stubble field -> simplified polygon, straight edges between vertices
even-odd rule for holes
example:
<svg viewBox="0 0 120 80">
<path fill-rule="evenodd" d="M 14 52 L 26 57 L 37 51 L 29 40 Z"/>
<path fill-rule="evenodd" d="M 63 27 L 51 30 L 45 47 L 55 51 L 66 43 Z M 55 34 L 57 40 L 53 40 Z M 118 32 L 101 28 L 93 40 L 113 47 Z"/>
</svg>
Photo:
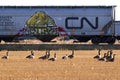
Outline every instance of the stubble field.
<svg viewBox="0 0 120 80">
<path fill-rule="evenodd" d="M 71 50 L 56 50 L 52 51 L 49 52 L 51 52 L 51 56 L 49 57 L 53 57 L 54 53 L 58 54 L 57 55 L 57 60 L 55 61 L 41 60 L 37 58 L 45 54 L 45 51 L 34 51 L 35 55 L 35 58 L 33 59 L 26 59 L 25 57 L 30 54 L 30 51 L 9 51 L 9 59 L 5 60 L 4 59 L 0 59 L 0 80 L 120 80 L 120 50 L 113 50 L 113 53 L 116 54 L 114 62 L 109 62 L 99 61 L 92 58 L 97 54 L 97 50 L 75 50 L 75 57 L 72 59 L 63 60 L 62 57 L 63 56 L 66 54 L 70 54 L 71 52 Z M 4 54 L 5 56 L 6 51 L 0 51 L 0 56 L 1 58 Z M 102 50 L 101 52 L 102 56 L 108 50 Z"/>
</svg>

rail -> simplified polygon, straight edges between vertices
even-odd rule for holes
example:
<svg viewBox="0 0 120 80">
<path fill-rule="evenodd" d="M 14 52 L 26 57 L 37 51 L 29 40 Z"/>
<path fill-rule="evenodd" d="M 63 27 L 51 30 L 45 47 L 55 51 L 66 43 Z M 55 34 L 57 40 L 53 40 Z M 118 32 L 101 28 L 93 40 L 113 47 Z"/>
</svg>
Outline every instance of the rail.
<svg viewBox="0 0 120 80">
<path fill-rule="evenodd" d="M 19 51 L 34 50 L 73 50 L 71 49 L 78 50 L 90 50 L 99 49 L 100 48 L 105 50 L 110 49 L 119 50 L 120 48 L 120 44 L 111 45 L 103 44 L 99 45 L 87 44 L 0 44 L 0 50 L 4 50 L 15 51 Z"/>
</svg>

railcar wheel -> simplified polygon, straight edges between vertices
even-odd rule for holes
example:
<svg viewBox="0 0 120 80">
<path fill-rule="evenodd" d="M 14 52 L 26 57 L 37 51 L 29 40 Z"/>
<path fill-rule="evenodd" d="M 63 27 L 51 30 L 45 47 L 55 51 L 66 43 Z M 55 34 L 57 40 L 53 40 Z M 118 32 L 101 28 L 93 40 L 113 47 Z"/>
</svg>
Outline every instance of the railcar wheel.
<svg viewBox="0 0 120 80">
<path fill-rule="evenodd" d="M 110 44 L 114 44 L 116 39 L 111 37 L 110 39 L 109 37 L 107 43 Z"/>
<path fill-rule="evenodd" d="M 99 44 L 100 42 L 100 38 L 95 37 L 93 38 L 92 38 L 91 42 L 94 44 Z"/>
</svg>

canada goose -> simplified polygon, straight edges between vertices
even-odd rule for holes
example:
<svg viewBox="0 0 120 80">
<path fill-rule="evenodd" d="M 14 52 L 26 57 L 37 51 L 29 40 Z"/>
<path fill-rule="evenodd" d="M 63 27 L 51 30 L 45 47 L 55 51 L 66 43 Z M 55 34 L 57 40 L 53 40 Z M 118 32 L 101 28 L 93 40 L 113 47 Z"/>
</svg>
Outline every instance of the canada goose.
<svg viewBox="0 0 120 80">
<path fill-rule="evenodd" d="M 47 53 L 47 60 L 50 56 L 50 50 L 48 50 Z"/>
<path fill-rule="evenodd" d="M 39 59 L 43 59 L 44 60 L 49 58 L 50 56 L 50 51 L 46 51 L 46 54 L 43 56 L 39 57 Z"/>
<path fill-rule="evenodd" d="M 108 51 L 108 53 L 107 58 L 112 58 L 112 54 L 113 54 L 112 50 Z"/>
<path fill-rule="evenodd" d="M 31 51 L 31 54 L 27 56 L 26 57 L 26 58 L 31 59 L 35 58 L 34 57 L 34 53 L 35 52 Z"/>
<path fill-rule="evenodd" d="M 68 59 L 69 57 L 70 59 L 74 58 L 74 50 L 72 50 L 72 54 L 68 55 Z"/>
<path fill-rule="evenodd" d="M 100 51 L 101 53 L 101 48 L 100 50 L 99 48 L 98 53 L 97 55 L 92 58 L 96 59 L 100 59 L 101 58 Z"/>
<path fill-rule="evenodd" d="M 54 58 L 51 58 L 47 60 L 55 61 L 57 59 L 56 54 L 55 52 L 54 54 Z"/>
<path fill-rule="evenodd" d="M 67 53 L 66 55 L 61 58 L 63 59 L 67 59 L 68 58 Z"/>
<path fill-rule="evenodd" d="M 100 61 L 106 61 L 107 53 L 106 54 L 105 52 L 103 57 L 98 59 Z"/>
<path fill-rule="evenodd" d="M 8 59 L 9 58 L 8 54 L 8 50 L 6 53 L 7 54 L 3 56 L 2 59 Z"/>
<path fill-rule="evenodd" d="M 107 62 L 114 62 L 115 58 L 116 53 L 115 55 L 114 53 L 111 57 L 112 58 L 107 58 Z"/>
</svg>

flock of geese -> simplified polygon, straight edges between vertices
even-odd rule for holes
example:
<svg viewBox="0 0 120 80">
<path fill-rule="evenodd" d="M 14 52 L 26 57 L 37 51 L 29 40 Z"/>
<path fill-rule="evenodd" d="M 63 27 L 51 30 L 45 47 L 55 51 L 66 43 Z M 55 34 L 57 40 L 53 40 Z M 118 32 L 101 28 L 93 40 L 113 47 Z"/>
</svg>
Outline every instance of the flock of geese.
<svg viewBox="0 0 120 80">
<path fill-rule="evenodd" d="M 103 58 L 101 55 L 101 49 L 99 49 L 98 52 L 98 54 L 92 58 L 99 60 L 98 61 L 114 62 L 115 58 L 115 55 L 117 54 L 113 54 L 112 50 L 109 50 L 105 53 L 104 54 Z M 58 54 L 54 53 L 54 57 L 50 58 L 50 50 L 46 50 L 46 51 L 45 55 L 39 57 L 38 59 L 46 60 L 55 61 L 57 60 L 57 55 Z M 67 55 L 67 54 L 63 56 L 62 55 L 62 59 L 66 60 L 66 59 L 70 58 L 70 59 L 74 58 L 74 50 L 72 50 L 71 54 Z M 34 59 L 35 56 L 33 50 L 32 50 L 30 55 L 26 56 L 26 58 L 30 59 Z M 5 55 L 0 58 L 5 59 L 9 59 L 8 51 L 7 50 L 6 55 Z"/>
<path fill-rule="evenodd" d="M 113 54 L 112 50 L 109 50 L 105 53 L 104 54 L 103 58 L 101 55 L 101 49 L 99 49 L 98 52 L 98 54 L 92 58 L 99 60 L 97 61 L 101 61 L 112 62 L 114 62 L 115 59 L 115 55 L 117 54 Z"/>
<path fill-rule="evenodd" d="M 55 61 L 57 60 L 57 56 L 55 52 L 54 55 L 54 57 L 50 58 L 50 50 L 46 50 L 46 51 L 45 55 L 39 57 L 38 59 L 46 60 Z M 74 58 L 74 50 L 72 50 L 72 53 L 68 55 L 67 54 L 62 57 L 62 59 L 65 59 L 63 60 L 70 58 L 70 59 Z M 30 59 L 34 59 L 35 57 L 33 50 L 32 50 L 30 55 L 26 56 L 26 58 Z M 2 59 L 9 59 L 8 51 L 7 50 L 6 55 L 2 56 Z"/>
</svg>

